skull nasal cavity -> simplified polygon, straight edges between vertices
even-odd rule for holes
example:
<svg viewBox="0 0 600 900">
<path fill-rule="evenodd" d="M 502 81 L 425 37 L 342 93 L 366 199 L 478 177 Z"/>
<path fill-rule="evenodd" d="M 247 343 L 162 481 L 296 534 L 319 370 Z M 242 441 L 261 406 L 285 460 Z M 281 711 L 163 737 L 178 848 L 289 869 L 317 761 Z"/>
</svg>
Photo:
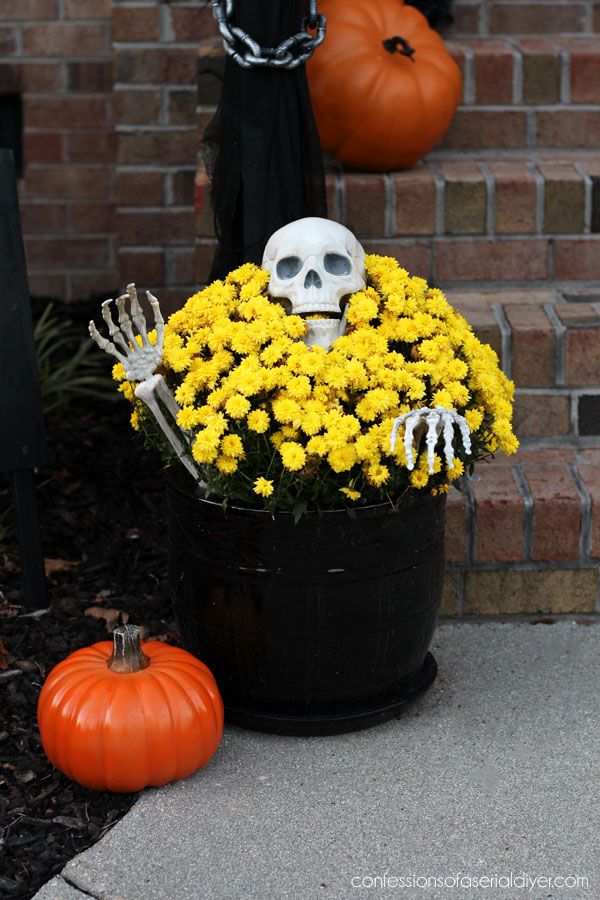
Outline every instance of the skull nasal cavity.
<svg viewBox="0 0 600 900">
<path fill-rule="evenodd" d="M 322 288 L 322 282 L 320 277 L 318 273 L 314 270 L 309 270 L 306 276 L 304 284 L 304 288 L 311 288 L 309 287 Z"/>
</svg>

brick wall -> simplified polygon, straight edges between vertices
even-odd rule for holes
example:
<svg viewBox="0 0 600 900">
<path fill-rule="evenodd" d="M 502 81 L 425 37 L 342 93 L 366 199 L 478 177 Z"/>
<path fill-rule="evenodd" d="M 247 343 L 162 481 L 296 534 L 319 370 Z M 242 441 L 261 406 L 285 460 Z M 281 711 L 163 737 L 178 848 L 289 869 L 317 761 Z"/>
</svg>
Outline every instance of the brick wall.
<svg viewBox="0 0 600 900">
<path fill-rule="evenodd" d="M 112 111 L 112 73 L 110 27 L 111 1 L 103 0 L 2 0 L 0 31 L 0 91 L 5 94 L 19 94 L 23 97 L 25 177 L 20 186 L 23 222 L 32 293 L 70 299 L 113 287 L 117 279 L 112 216 L 114 201 Z"/>
<path fill-rule="evenodd" d="M 194 285 L 193 184 L 197 161 L 195 80 L 198 41 L 215 31 L 210 9 L 197 2 L 118 0 L 0 0 L 0 93 L 23 97 L 25 174 L 19 186 L 31 292 L 71 300 L 97 293 L 113 293 L 132 278 L 160 291 L 166 307 L 186 297 Z"/>
</svg>

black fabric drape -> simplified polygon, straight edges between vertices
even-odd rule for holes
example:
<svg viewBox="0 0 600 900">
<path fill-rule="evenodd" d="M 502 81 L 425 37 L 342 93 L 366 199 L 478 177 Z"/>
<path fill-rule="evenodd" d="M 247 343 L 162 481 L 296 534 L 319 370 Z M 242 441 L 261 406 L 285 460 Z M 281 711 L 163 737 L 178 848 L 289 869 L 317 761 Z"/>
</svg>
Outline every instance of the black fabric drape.
<svg viewBox="0 0 600 900">
<path fill-rule="evenodd" d="M 287 223 L 306 216 L 327 216 L 326 197 L 322 154 L 312 112 L 304 64 L 293 70 L 271 68 L 245 69 L 227 57 L 221 101 L 217 113 L 205 132 L 205 158 L 212 181 L 212 201 L 219 244 L 209 279 L 222 278 L 227 272 L 246 261 L 260 264 L 266 242 L 273 232 Z M 307 9 L 306 0 L 235 0 L 235 22 L 263 46 L 275 47 L 284 39 L 298 32 Z"/>
</svg>

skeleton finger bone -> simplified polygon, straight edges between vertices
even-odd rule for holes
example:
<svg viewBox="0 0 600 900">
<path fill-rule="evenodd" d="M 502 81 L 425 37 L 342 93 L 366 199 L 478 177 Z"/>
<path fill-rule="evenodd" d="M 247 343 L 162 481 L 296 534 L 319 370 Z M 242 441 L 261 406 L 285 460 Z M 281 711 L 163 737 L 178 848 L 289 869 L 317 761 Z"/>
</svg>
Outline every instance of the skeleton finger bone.
<svg viewBox="0 0 600 900">
<path fill-rule="evenodd" d="M 98 331 L 93 320 L 91 320 L 88 327 L 89 333 L 92 339 L 98 345 L 100 349 L 114 356 L 122 363 L 126 363 L 126 357 L 118 351 L 112 342 L 102 337 Z"/>
<path fill-rule="evenodd" d="M 127 287 L 128 294 L 130 299 L 131 307 L 131 313 L 134 324 L 142 341 L 142 346 L 148 346 L 149 342 L 147 334 L 147 327 L 145 317 L 138 299 L 135 283 L 131 283 Z"/>
<path fill-rule="evenodd" d="M 129 351 L 129 346 L 112 317 L 111 308 L 110 304 L 114 302 L 113 300 L 107 300 L 102 303 L 102 316 L 108 328 L 109 334 L 115 344 L 119 344 L 126 353 Z"/>
<path fill-rule="evenodd" d="M 433 474 L 435 461 L 435 448 L 441 433 L 443 437 L 443 452 L 448 468 L 454 468 L 454 425 L 458 427 L 465 452 L 470 454 L 471 450 L 470 432 L 466 419 L 455 411 L 438 406 L 433 409 L 426 407 L 403 414 L 394 420 L 390 441 L 391 452 L 395 451 L 398 433 L 401 426 L 405 425 L 404 445 L 407 467 L 410 471 L 414 469 L 414 458 L 413 445 L 415 431 L 419 428 L 426 428 L 427 457 L 429 474 Z"/>
</svg>

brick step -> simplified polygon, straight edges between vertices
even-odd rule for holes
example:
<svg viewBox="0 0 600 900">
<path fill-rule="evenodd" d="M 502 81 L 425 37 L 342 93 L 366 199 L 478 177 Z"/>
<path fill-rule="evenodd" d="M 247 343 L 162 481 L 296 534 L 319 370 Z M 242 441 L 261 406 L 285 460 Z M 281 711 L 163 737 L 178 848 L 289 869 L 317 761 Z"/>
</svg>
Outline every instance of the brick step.
<svg viewBox="0 0 600 900">
<path fill-rule="evenodd" d="M 577 162 L 461 162 L 425 163 L 405 172 L 383 175 L 355 173 L 332 173 L 328 176 L 329 216 L 347 225 L 361 240 L 367 250 L 398 257 L 408 269 L 443 287 L 501 281 L 513 285 L 591 282 L 600 280 L 600 156 Z M 197 281 L 204 282 L 214 249 L 214 236 L 207 175 L 201 166 L 196 179 Z"/>
<path fill-rule="evenodd" d="M 563 293 L 559 290 L 522 292 L 501 291 L 482 293 L 448 291 L 448 299 L 468 320 L 482 341 L 491 345 L 496 351 L 506 374 L 514 380 L 517 387 L 514 418 L 516 433 L 521 441 L 528 442 L 539 439 L 577 444 L 598 440 L 600 433 L 600 284 L 592 294 Z"/>
<path fill-rule="evenodd" d="M 447 35 L 487 36 L 492 35 L 590 34 L 600 32 L 600 4 L 595 0 L 511 0 L 454 0 L 452 7 L 454 22 Z"/>
<path fill-rule="evenodd" d="M 448 497 L 446 536 L 447 576 L 443 611 L 445 615 L 551 614 L 562 613 L 594 614 L 600 611 L 597 604 L 600 549 L 600 446 L 583 449 L 533 447 L 519 450 L 515 457 L 479 464 L 473 476 L 465 482 L 463 492 L 451 491 Z"/>
</svg>

